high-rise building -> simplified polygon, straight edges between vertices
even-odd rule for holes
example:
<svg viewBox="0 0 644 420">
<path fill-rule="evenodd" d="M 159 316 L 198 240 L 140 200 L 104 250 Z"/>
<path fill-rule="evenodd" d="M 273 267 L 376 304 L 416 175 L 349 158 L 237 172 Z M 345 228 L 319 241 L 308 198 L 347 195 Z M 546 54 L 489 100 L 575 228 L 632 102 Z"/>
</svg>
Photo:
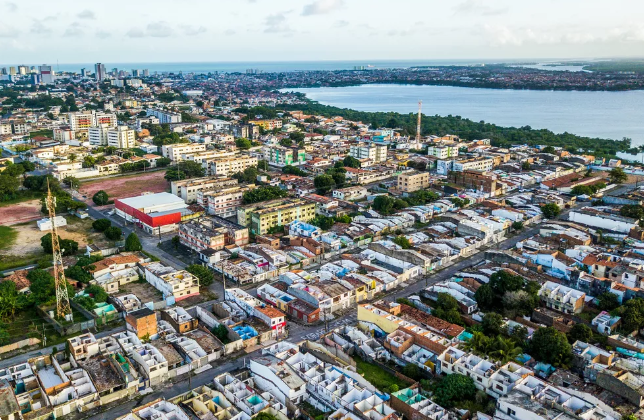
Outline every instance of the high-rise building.
<svg viewBox="0 0 644 420">
<path fill-rule="evenodd" d="M 21 66 L 18 66 L 18 73 L 21 75 L 26 75 L 28 72 L 28 66 L 23 65 L 19 65 Z"/>
<path fill-rule="evenodd" d="M 106 123 L 105 125 L 102 125 L 94 127 L 90 127 L 88 130 L 88 139 L 91 146 L 105 146 L 108 142 L 108 138 L 107 134 L 109 127 Z"/>
<path fill-rule="evenodd" d="M 7 69 L 8 68 L 4 67 L 0 69 L 0 74 L 2 75 L 6 75 L 8 74 Z"/>
<path fill-rule="evenodd" d="M 132 148 L 136 146 L 135 139 L 135 130 L 130 129 L 126 126 L 119 126 L 115 128 L 108 129 L 107 134 L 107 138 L 108 146 L 113 146 L 119 148 Z"/>
<path fill-rule="evenodd" d="M 143 77 L 149 77 L 149 70 L 147 69 L 143 69 Z"/>
<path fill-rule="evenodd" d="M 96 63 L 95 66 L 95 77 L 97 81 L 101 81 L 105 79 L 106 75 L 106 72 L 104 64 L 100 63 Z"/>
<path fill-rule="evenodd" d="M 141 73 L 142 72 L 138 69 L 133 69 L 132 72 L 132 76 L 135 77 L 140 77 Z"/>
<path fill-rule="evenodd" d="M 81 77 L 85 78 L 86 76 L 87 78 L 87 70 L 86 68 L 82 68 L 81 71 Z"/>
<path fill-rule="evenodd" d="M 16 67 L 11 66 L 10 68 L 9 66 L 9 75 L 16 75 Z"/>
<path fill-rule="evenodd" d="M 30 80 L 32 84 L 36 85 L 41 83 L 41 75 L 34 73 L 32 74 L 30 74 Z"/>
<path fill-rule="evenodd" d="M 40 82 L 43 84 L 54 84 L 54 73 L 52 70 L 51 66 L 45 65 L 40 65 L 39 68 L 40 78 Z"/>
</svg>

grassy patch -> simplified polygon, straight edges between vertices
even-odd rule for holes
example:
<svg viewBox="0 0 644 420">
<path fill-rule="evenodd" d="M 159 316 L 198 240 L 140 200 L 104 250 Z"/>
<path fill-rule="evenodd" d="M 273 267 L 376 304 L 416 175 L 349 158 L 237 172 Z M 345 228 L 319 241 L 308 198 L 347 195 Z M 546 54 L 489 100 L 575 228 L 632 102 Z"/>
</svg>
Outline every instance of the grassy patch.
<svg viewBox="0 0 644 420">
<path fill-rule="evenodd" d="M 3 271 L 32 264 L 36 264 L 37 262 L 44 254 L 33 254 L 31 255 L 21 256 L 7 255 L 3 255 L 0 261 L 0 271 Z"/>
<path fill-rule="evenodd" d="M 39 199 L 43 196 L 40 192 L 36 192 L 27 190 L 17 192 L 17 197 L 12 199 L 0 202 L 0 207 L 4 207 L 23 202 L 28 201 L 35 199 Z"/>
<path fill-rule="evenodd" d="M 8 226 L 0 226 L 0 250 L 6 249 L 12 246 L 15 241 L 17 237 L 18 232 L 14 229 Z"/>
<path fill-rule="evenodd" d="M 357 372 L 378 389 L 383 392 L 390 392 L 390 387 L 393 385 L 397 385 L 399 389 L 403 389 L 409 386 L 405 382 L 399 379 L 395 376 L 384 370 L 363 360 L 357 356 L 353 356 L 356 363 Z"/>
</svg>

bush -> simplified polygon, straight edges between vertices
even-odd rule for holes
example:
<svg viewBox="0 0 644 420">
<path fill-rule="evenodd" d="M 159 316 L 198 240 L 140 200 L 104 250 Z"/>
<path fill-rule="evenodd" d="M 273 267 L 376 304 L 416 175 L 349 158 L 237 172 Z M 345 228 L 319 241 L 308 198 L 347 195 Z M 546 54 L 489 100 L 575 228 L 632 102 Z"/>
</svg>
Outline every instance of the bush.
<svg viewBox="0 0 644 420">
<path fill-rule="evenodd" d="M 92 198 L 93 202 L 97 205 L 99 206 L 106 205 L 109 203 L 109 195 L 103 190 L 99 190 L 101 191 L 96 192 Z"/>
<path fill-rule="evenodd" d="M 120 239 L 122 235 L 122 231 L 119 227 L 111 226 L 104 231 L 105 237 L 110 240 L 116 241 Z"/>
<path fill-rule="evenodd" d="M 111 227 L 111 221 L 107 219 L 106 220 L 105 218 L 96 220 L 92 223 L 92 227 L 97 231 L 99 232 L 103 232 L 110 227 Z"/>
<path fill-rule="evenodd" d="M 106 302 L 108 297 L 108 295 L 106 291 L 101 287 L 97 285 L 90 285 L 84 289 L 84 292 L 88 294 L 97 302 Z"/>
<path fill-rule="evenodd" d="M 476 387 L 472 378 L 467 376 L 456 374 L 449 374 L 435 386 L 434 401 L 441 406 L 448 409 L 453 407 L 457 401 L 474 399 L 476 392 Z"/>
<path fill-rule="evenodd" d="M 134 251 L 140 251 L 142 250 L 142 246 L 138 237 L 133 231 L 132 233 L 130 233 L 126 239 L 125 244 L 125 251 L 133 252 Z"/>
<path fill-rule="evenodd" d="M 186 267 L 186 271 L 187 271 L 195 276 L 199 279 L 200 286 L 206 287 L 211 285 L 214 281 L 214 275 L 212 271 L 206 267 L 198 264 L 193 264 Z"/>
<path fill-rule="evenodd" d="M 565 334 L 551 327 L 541 328 L 536 330 L 530 342 L 529 354 L 533 356 L 536 360 L 551 364 L 555 366 L 564 366 L 568 364 L 572 357 L 572 348 Z"/>
</svg>

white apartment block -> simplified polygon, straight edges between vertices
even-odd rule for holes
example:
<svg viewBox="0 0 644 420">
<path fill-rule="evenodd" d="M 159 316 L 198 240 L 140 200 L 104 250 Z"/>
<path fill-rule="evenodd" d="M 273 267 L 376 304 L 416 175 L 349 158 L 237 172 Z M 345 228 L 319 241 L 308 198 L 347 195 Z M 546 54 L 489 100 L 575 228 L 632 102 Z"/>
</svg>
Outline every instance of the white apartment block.
<svg viewBox="0 0 644 420">
<path fill-rule="evenodd" d="M 548 308 L 570 314 L 580 313 L 583 309 L 586 294 L 582 292 L 553 282 L 547 281 L 542 287 L 539 292 L 539 296 Z"/>
<path fill-rule="evenodd" d="M 468 170 L 483 171 L 492 171 L 493 167 L 494 160 L 490 158 L 476 158 L 460 161 L 455 161 L 453 164 L 453 170 L 459 172 Z"/>
<path fill-rule="evenodd" d="M 90 127 L 94 127 L 106 125 L 111 128 L 115 128 L 117 125 L 117 118 L 115 114 L 92 111 L 85 111 L 83 112 L 73 112 L 67 114 L 70 128 L 73 131 L 87 131 Z"/>
<path fill-rule="evenodd" d="M 238 172 L 242 172 L 249 167 L 253 166 L 257 166 L 258 161 L 257 157 L 245 156 L 234 158 L 223 158 L 206 161 L 208 175 L 214 175 L 229 176 Z"/>
<path fill-rule="evenodd" d="M 202 178 L 196 178 L 174 181 L 171 184 L 171 190 L 172 194 L 179 196 L 187 203 L 193 203 L 198 201 L 198 195 L 200 192 L 204 193 L 215 190 L 220 190 L 223 188 L 230 188 L 238 185 L 238 180 L 224 177 L 204 177 Z M 203 201 L 199 201 L 199 205 L 204 205 Z"/>
<path fill-rule="evenodd" d="M 182 123 L 182 119 L 181 114 L 155 109 L 147 109 L 146 113 L 148 117 L 149 116 L 153 116 L 158 119 L 160 124 Z"/>
<path fill-rule="evenodd" d="M 237 208 L 243 203 L 243 194 L 248 191 L 255 188 L 255 185 L 249 185 L 247 186 L 241 186 L 223 189 L 214 191 L 202 192 L 197 193 L 197 202 L 207 209 L 208 214 L 226 218 L 237 215 Z"/>
<path fill-rule="evenodd" d="M 142 263 L 144 270 L 146 281 L 152 285 L 163 294 L 164 299 L 178 301 L 199 294 L 199 279 L 185 270 L 177 270 L 172 267 L 163 264 L 159 262 Z"/>
<path fill-rule="evenodd" d="M 387 158 L 387 145 L 382 145 L 368 144 L 360 143 L 362 144 L 354 145 L 350 146 L 350 151 L 349 155 L 357 159 L 369 159 L 374 162 L 384 162 Z"/>
<path fill-rule="evenodd" d="M 106 125 L 100 125 L 102 126 L 90 127 L 88 130 L 88 140 L 91 146 L 95 146 L 97 147 L 102 146 L 106 146 L 108 143 L 108 131 L 109 127 Z"/>
<path fill-rule="evenodd" d="M 107 130 L 107 145 L 123 149 L 132 148 L 136 146 L 135 137 L 135 131 L 125 126 L 118 126 L 118 127 Z"/>
<path fill-rule="evenodd" d="M 459 154 L 459 150 L 458 146 L 429 146 L 427 150 L 427 155 L 434 156 L 440 159 L 445 159 L 457 157 Z"/>
<path fill-rule="evenodd" d="M 368 192 L 366 188 L 361 186 L 353 186 L 350 187 L 339 189 L 333 191 L 333 197 L 342 200 L 349 200 L 347 201 L 355 200 L 359 200 L 366 197 Z"/>
<path fill-rule="evenodd" d="M 179 144 L 166 145 L 162 146 L 162 155 L 165 157 L 170 159 L 174 162 L 180 161 L 185 159 L 184 155 L 197 153 L 206 151 L 206 144 L 188 143 L 181 143 Z"/>
</svg>

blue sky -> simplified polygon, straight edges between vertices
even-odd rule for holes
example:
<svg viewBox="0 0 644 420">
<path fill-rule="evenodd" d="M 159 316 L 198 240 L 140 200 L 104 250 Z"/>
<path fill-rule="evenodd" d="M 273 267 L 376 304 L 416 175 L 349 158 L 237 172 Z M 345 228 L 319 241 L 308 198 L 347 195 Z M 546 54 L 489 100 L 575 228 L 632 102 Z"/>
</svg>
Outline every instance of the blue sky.
<svg viewBox="0 0 644 420">
<path fill-rule="evenodd" d="M 406 59 L 488 59 L 621 57 L 644 56 L 644 2 L 637 0 L 452 0 L 395 0 L 148 0 L 96 2 L 69 0 L 0 0 L 0 63 L 34 63 L 208 61 L 282 61 L 305 60 Z"/>
</svg>

